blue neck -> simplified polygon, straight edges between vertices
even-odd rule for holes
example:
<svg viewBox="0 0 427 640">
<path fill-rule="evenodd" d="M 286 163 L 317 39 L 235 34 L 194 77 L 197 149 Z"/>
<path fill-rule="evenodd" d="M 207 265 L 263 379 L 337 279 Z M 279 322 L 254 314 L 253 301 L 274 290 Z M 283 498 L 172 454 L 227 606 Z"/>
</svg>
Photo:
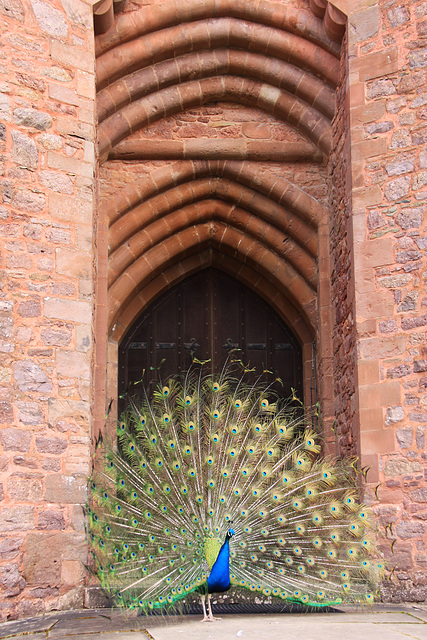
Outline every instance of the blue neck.
<svg viewBox="0 0 427 640">
<path fill-rule="evenodd" d="M 207 581 L 208 593 L 218 593 L 226 591 L 230 588 L 229 554 L 229 538 L 227 537 L 219 552 L 216 560 L 213 566 Z"/>
</svg>

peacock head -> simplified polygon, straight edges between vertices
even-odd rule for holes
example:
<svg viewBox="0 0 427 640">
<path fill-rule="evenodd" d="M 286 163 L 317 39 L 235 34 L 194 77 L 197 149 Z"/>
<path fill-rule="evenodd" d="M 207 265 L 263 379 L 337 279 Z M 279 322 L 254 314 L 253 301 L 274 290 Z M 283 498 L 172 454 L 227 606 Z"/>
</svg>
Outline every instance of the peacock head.
<svg viewBox="0 0 427 640">
<path fill-rule="evenodd" d="M 227 531 L 226 537 L 228 540 L 232 538 L 235 534 L 235 532 L 232 528 L 228 528 L 230 529 Z"/>
</svg>

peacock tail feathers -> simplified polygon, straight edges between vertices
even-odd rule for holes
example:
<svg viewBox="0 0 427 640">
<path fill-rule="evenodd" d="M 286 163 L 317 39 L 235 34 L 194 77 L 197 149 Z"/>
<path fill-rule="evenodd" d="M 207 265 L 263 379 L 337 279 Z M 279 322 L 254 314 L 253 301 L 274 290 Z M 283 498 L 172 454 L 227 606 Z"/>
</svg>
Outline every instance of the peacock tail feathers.
<svg viewBox="0 0 427 640">
<path fill-rule="evenodd" d="M 201 367 L 187 373 L 182 380 L 172 379 L 157 388 L 150 399 L 132 400 L 117 425 L 118 446 L 104 446 L 97 451 L 97 461 L 91 483 L 91 500 L 89 519 L 95 567 L 102 586 L 116 595 L 118 601 L 128 607 L 157 608 L 173 604 L 194 592 L 203 593 L 211 570 L 231 524 L 236 535 L 230 543 L 230 577 L 232 586 L 260 595 L 316 606 L 326 606 L 346 600 L 351 602 L 372 601 L 383 568 L 372 556 L 374 547 L 367 507 L 359 502 L 357 487 L 359 479 L 351 462 L 321 458 L 319 437 L 291 407 L 280 401 L 270 386 L 245 381 L 245 376 L 234 378 L 225 370 L 218 376 L 204 375 Z"/>
</svg>

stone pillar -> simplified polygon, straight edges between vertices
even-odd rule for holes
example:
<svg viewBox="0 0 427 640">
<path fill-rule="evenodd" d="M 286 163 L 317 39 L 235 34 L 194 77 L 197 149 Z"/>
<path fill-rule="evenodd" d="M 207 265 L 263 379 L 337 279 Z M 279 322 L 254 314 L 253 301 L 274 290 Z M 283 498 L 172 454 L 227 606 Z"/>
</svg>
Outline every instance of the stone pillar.
<svg viewBox="0 0 427 640">
<path fill-rule="evenodd" d="M 0 246 L 2 281 L 0 293 L 0 466 L 1 470 L 0 521 L 0 583 L 2 590 L 0 609 L 3 617 L 20 617 L 83 604 L 84 567 L 87 551 L 82 509 L 86 499 L 86 486 L 90 463 L 92 324 L 93 310 L 94 110 L 94 46 L 91 3 L 84 0 L 16 0 L 0 3 L 3 32 L 0 59 L 0 143 L 1 147 L 0 210 Z"/>
<path fill-rule="evenodd" d="M 354 283 L 356 390 L 353 416 L 353 430 L 356 435 L 362 466 L 369 470 L 368 478 L 377 491 L 370 496 L 378 521 L 380 547 L 394 570 L 394 582 L 387 583 L 383 590 L 383 598 L 415 601 L 424 600 L 427 594 L 425 577 L 427 532 L 425 505 L 427 500 L 424 433 L 427 421 L 426 334 L 427 319 L 426 274 L 427 223 L 426 214 L 427 185 L 426 124 L 427 82 L 425 37 L 427 10 L 426 3 L 418 0 L 397 3 L 339 0 L 335 4 L 348 15 L 349 89 L 352 201 L 351 229 L 353 253 L 350 276 Z"/>
</svg>

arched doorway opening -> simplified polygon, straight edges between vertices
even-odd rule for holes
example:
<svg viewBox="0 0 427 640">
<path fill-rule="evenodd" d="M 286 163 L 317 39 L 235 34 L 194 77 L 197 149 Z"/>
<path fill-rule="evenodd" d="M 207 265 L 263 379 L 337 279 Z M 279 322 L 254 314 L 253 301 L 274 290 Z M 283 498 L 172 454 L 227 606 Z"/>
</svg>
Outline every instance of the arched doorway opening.
<svg viewBox="0 0 427 640">
<path fill-rule="evenodd" d="M 241 282 L 214 268 L 208 268 L 187 278 L 164 293 L 135 321 L 122 340 L 119 349 L 119 364 L 118 390 L 121 397 L 134 382 L 141 379 L 144 371 L 151 373 L 144 379 L 156 378 L 155 372 L 160 367 L 159 374 L 163 379 L 186 370 L 190 366 L 193 357 L 208 361 L 207 366 L 214 371 L 218 370 L 231 354 L 259 373 L 266 369 L 282 380 L 282 393 L 288 397 L 295 390 L 299 397 L 303 399 L 303 366 L 302 349 L 291 330 L 265 300 Z M 314 396 L 305 400 L 311 404 Z"/>
</svg>

